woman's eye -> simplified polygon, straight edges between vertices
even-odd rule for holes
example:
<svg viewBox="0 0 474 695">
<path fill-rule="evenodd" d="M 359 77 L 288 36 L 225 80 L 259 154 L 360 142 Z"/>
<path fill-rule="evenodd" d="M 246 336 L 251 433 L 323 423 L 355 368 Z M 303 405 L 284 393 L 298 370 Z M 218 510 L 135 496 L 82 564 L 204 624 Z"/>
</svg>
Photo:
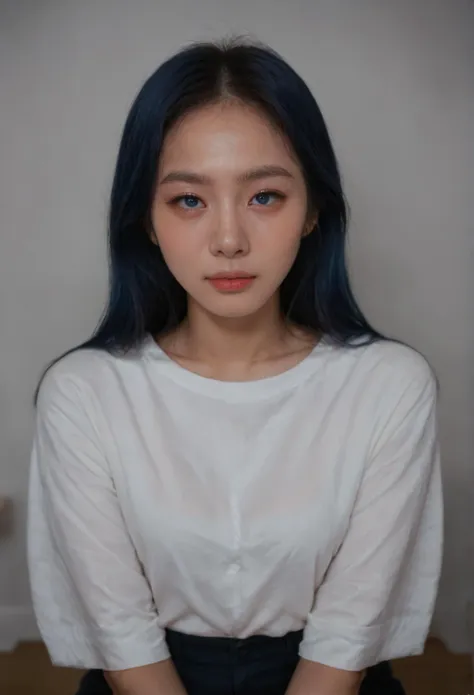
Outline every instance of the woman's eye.
<svg viewBox="0 0 474 695">
<path fill-rule="evenodd" d="M 258 206 L 268 206 L 275 202 L 283 199 L 284 197 L 283 195 L 277 192 L 273 191 L 262 191 L 254 196 L 251 200 L 256 201 Z"/>
<path fill-rule="evenodd" d="M 172 202 L 177 205 L 183 209 L 187 210 L 196 209 L 200 207 L 201 200 L 197 196 L 191 195 L 183 195 L 185 196 L 180 196 L 174 199 Z"/>
</svg>

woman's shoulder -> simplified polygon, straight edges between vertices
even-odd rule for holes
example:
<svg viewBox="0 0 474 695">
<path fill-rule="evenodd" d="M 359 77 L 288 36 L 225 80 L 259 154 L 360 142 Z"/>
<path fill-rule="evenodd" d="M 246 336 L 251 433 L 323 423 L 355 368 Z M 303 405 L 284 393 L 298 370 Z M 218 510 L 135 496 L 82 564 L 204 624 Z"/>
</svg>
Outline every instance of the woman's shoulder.
<svg viewBox="0 0 474 695">
<path fill-rule="evenodd" d="M 410 391 L 423 392 L 427 389 L 435 393 L 437 389 L 437 380 L 433 369 L 424 355 L 412 347 L 394 340 L 385 339 L 376 341 L 364 347 L 355 349 L 356 353 L 360 350 L 359 354 L 355 356 L 356 368 L 368 388 L 371 383 L 378 392 L 384 391 L 395 396 L 403 392 Z"/>
<path fill-rule="evenodd" d="M 392 374 L 396 377 L 411 379 L 427 380 L 433 378 L 433 370 L 425 356 L 420 352 L 414 348 L 404 343 L 388 339 L 374 341 L 365 348 L 365 354 L 363 359 L 374 367 Z"/>
<path fill-rule="evenodd" d="M 365 344 L 339 347 L 335 345 L 330 347 L 323 354 L 330 368 L 327 373 L 337 381 L 347 385 L 352 384 L 356 392 L 365 394 L 368 399 L 397 400 L 402 393 L 409 391 L 421 393 L 427 389 L 435 393 L 437 389 L 437 380 L 435 374 L 426 357 L 413 347 L 392 339 L 381 339 Z"/>
<path fill-rule="evenodd" d="M 121 365 L 136 360 L 140 355 L 140 350 L 136 350 L 124 355 L 114 354 L 106 350 L 86 347 L 80 347 L 69 352 L 54 362 L 46 371 L 42 379 L 38 392 L 38 404 L 66 396 L 74 395 L 74 400 L 85 399 L 92 393 L 106 387 L 111 374 L 121 370 Z"/>
</svg>

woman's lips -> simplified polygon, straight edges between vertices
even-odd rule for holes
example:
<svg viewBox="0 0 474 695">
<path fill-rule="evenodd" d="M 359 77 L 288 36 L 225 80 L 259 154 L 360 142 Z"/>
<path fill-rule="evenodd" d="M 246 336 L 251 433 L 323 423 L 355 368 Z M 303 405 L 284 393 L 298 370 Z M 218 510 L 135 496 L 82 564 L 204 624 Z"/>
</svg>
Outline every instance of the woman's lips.
<svg viewBox="0 0 474 695">
<path fill-rule="evenodd" d="M 251 276 L 247 274 L 238 275 L 234 274 L 230 274 L 227 276 L 221 275 L 217 275 L 209 278 L 209 281 L 215 289 L 221 292 L 239 292 L 249 287 L 255 279 L 255 276 Z"/>
</svg>

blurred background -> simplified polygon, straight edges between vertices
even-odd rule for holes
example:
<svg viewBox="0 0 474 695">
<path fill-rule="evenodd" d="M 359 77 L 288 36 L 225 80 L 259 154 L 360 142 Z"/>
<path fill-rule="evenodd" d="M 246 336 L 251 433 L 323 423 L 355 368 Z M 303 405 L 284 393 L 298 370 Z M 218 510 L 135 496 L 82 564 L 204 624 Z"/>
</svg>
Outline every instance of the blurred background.
<svg viewBox="0 0 474 695">
<path fill-rule="evenodd" d="M 440 412 L 446 503 L 446 537 L 443 576 L 427 655 L 399 664 L 410 695 L 465 695 L 474 691 L 470 678 L 470 655 L 474 653 L 474 267 L 474 2 L 468 0 L 116 0 L 0 0 L 0 497 L 7 501 L 0 509 L 0 691 L 3 695 L 72 694 L 78 674 L 52 669 L 41 646 L 31 606 L 25 557 L 25 525 L 30 446 L 34 420 L 33 391 L 45 363 L 92 333 L 103 306 L 107 285 L 106 230 L 107 202 L 119 137 L 129 107 L 143 81 L 165 58 L 190 41 L 242 34 L 265 41 L 281 53 L 306 80 L 323 110 L 339 158 L 352 215 L 349 256 L 356 293 L 370 321 L 384 333 L 401 338 L 425 354 L 438 374 L 441 388 Z"/>
</svg>

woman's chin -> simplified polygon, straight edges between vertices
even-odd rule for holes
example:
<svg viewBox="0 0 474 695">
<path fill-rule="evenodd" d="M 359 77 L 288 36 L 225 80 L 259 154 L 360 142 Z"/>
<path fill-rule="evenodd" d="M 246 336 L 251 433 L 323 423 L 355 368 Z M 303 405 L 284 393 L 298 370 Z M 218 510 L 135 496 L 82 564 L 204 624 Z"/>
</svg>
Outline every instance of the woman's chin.
<svg viewBox="0 0 474 695">
<path fill-rule="evenodd" d="M 226 319 L 224 318 L 233 319 L 241 319 L 248 318 L 254 315 L 259 311 L 259 307 L 239 306 L 241 307 L 226 307 L 228 308 L 222 307 L 214 307 L 208 309 L 208 313 L 216 317 Z"/>
<path fill-rule="evenodd" d="M 208 314 L 221 318 L 237 319 L 242 318 L 248 318 L 260 312 L 264 309 L 266 302 L 260 302 L 248 296 L 238 295 L 222 296 L 219 301 L 214 301 L 201 305 Z"/>
</svg>

